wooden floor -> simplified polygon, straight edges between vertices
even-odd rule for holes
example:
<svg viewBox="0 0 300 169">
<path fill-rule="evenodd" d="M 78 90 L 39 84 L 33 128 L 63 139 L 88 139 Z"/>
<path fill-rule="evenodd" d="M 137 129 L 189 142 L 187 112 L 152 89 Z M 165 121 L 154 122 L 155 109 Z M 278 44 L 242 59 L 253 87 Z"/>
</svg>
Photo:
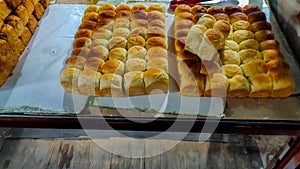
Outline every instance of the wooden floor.
<svg viewBox="0 0 300 169">
<path fill-rule="evenodd" d="M 256 169 L 263 168 L 262 162 L 258 148 L 253 138 L 249 136 L 227 135 L 213 135 L 208 142 L 188 141 L 182 141 L 167 152 L 151 157 L 133 158 L 123 157 L 109 152 L 103 149 L 99 144 L 109 144 L 117 150 L 121 150 L 137 156 L 140 154 L 147 154 L 146 152 L 152 151 L 158 147 L 162 150 L 169 145 L 173 144 L 176 140 L 165 140 L 139 139 L 120 137 L 111 137 L 110 133 L 104 134 L 93 140 L 92 140 L 81 131 L 65 130 L 21 130 L 0 130 L 2 134 L 0 138 L 0 169 L 61 169 L 65 168 L 80 169 L 137 169 L 197 169 Z M 194 140 L 194 136 L 189 136 L 185 140 Z"/>
</svg>

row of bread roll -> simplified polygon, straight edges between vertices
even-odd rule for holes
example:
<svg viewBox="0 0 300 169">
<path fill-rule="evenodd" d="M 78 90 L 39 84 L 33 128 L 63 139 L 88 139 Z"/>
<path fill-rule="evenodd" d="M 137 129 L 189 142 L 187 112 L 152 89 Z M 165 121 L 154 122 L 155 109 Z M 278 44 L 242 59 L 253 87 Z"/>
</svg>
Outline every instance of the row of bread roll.
<svg viewBox="0 0 300 169">
<path fill-rule="evenodd" d="M 65 91 L 77 94 L 92 96 L 116 97 L 120 97 L 124 96 L 123 85 L 124 80 L 124 86 L 125 94 L 129 96 L 134 96 L 138 95 L 160 93 L 164 93 L 168 92 L 169 80 L 168 74 L 164 71 L 157 68 L 153 68 L 148 70 L 144 72 L 138 71 L 132 71 L 125 74 L 124 77 L 120 75 L 112 73 L 108 73 L 102 74 L 99 72 L 90 69 L 82 70 L 75 68 L 67 68 L 62 71 L 60 78 L 60 81 Z"/>
<path fill-rule="evenodd" d="M 36 29 L 38 25 L 38 22 L 42 17 L 46 8 L 50 5 L 48 0 L 26 0 L 22 1 L 18 0 L 2 0 L 0 3 L 0 44 L 1 42 L 0 55 L 1 68 L 0 75 L 0 86 L 4 84 L 7 79 L 12 73 L 13 69 L 18 62 L 19 58 L 21 54 L 25 49 Z"/>
</svg>

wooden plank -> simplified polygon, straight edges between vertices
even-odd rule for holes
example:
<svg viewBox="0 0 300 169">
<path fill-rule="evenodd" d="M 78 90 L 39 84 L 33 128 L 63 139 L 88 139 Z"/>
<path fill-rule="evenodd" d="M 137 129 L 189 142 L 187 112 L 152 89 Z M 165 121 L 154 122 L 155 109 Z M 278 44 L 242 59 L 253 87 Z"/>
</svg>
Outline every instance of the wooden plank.
<svg viewBox="0 0 300 169">
<path fill-rule="evenodd" d="M 3 145 L 4 145 L 6 138 L 10 133 L 12 129 L 10 128 L 0 128 L 0 152 L 1 150 Z"/>
<path fill-rule="evenodd" d="M 234 153 L 230 148 L 230 144 L 232 143 L 225 143 L 221 146 L 223 146 L 224 153 L 223 153 L 225 161 L 225 163 L 224 168 L 229 169 L 234 168 L 238 168 L 236 164 L 234 155 L 235 151 Z"/>
<path fill-rule="evenodd" d="M 178 155 L 174 152 L 176 152 L 176 147 L 171 148 L 169 151 L 168 149 L 170 145 L 174 144 L 174 141 L 171 141 L 165 140 L 160 142 L 161 150 L 168 150 L 168 151 L 165 151 L 165 153 L 161 154 L 161 159 L 160 157 L 161 163 L 160 161 L 161 167 L 159 168 L 169 168 L 176 169 L 180 169 L 182 168 L 178 168 L 180 161 L 178 161 L 176 157 Z"/>
<path fill-rule="evenodd" d="M 234 139 L 238 139 L 242 140 L 238 143 L 230 144 L 229 142 L 228 148 L 232 150 L 234 157 L 235 162 L 238 167 L 239 165 L 239 168 L 247 169 L 251 169 L 251 162 L 247 153 L 247 149 L 245 148 L 246 146 L 244 141 L 243 140 L 243 136 L 241 135 L 235 135 L 234 137 L 235 137 Z M 231 136 L 230 136 L 229 140 L 233 139 L 230 137 L 233 137 L 234 136 Z"/>
<path fill-rule="evenodd" d="M 224 163 L 225 163 L 224 159 L 223 152 L 224 151 L 222 145 L 224 143 L 211 143 L 207 155 L 208 156 L 207 161 L 207 168 L 210 169 L 214 169 L 218 168 L 219 169 L 223 169 L 224 167 Z"/>
<path fill-rule="evenodd" d="M 161 164 L 160 164 L 161 162 L 160 157 L 161 159 L 160 151 L 161 153 L 160 148 L 159 141 L 157 140 L 146 139 L 145 142 L 145 156 L 144 163 L 145 169 L 156 169 L 160 168 Z"/>
<path fill-rule="evenodd" d="M 69 162 L 70 163 L 70 167 L 68 168 L 77 169 L 88 169 L 90 165 L 90 154 L 91 140 L 83 140 L 69 141 L 65 140 L 66 143 L 63 144 L 67 145 L 65 144 L 70 144 L 69 151 L 66 160 L 66 165 L 67 167 Z M 62 156 L 62 153 L 61 154 Z M 71 161 L 68 161 L 69 160 Z"/>
<path fill-rule="evenodd" d="M 251 162 L 251 168 L 255 169 L 258 168 L 264 168 L 263 165 L 262 158 L 261 160 L 260 152 L 256 143 L 253 137 L 251 136 L 244 136 L 244 141 L 245 143 L 248 156 Z"/>
<path fill-rule="evenodd" d="M 112 155 L 110 152 L 108 152 L 101 147 L 101 140 L 99 139 L 95 140 L 94 141 L 91 145 L 90 152 L 91 150 L 91 158 L 90 169 L 110 169 L 110 167 Z"/>
</svg>

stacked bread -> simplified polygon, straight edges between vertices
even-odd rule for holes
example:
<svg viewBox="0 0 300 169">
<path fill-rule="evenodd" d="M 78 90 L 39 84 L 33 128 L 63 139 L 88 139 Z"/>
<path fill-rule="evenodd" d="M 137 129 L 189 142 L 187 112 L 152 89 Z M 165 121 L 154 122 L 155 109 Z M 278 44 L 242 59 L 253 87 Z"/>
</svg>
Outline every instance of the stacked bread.
<svg viewBox="0 0 300 169">
<path fill-rule="evenodd" d="M 131 96 L 148 94 L 156 92 L 168 92 L 169 81 L 168 70 L 168 64 L 166 46 L 165 19 L 165 8 L 159 4 L 153 4 L 148 7 L 141 4 L 130 6 L 126 4 L 121 4 L 116 7 L 111 4 L 106 3 L 99 6 L 90 6 L 86 9 L 80 25 L 76 33 L 71 56 L 65 61 L 66 67 L 61 74 L 61 83 L 65 91 L 84 95 L 95 96 L 120 97 L 126 95 Z"/>
<path fill-rule="evenodd" d="M 49 4 L 49 0 L 0 0 L 0 55 L 0 86 L 4 84 L 7 79 L 12 73 L 13 69 L 16 65 L 20 56 L 29 42 L 38 25 L 38 21 L 40 20 Z"/>
<path fill-rule="evenodd" d="M 243 7 L 232 5 L 221 7 L 215 6 L 207 9 L 207 13 L 200 17 L 196 24 L 190 30 L 184 48 L 179 47 L 197 55 L 201 60 L 200 74 L 205 75 L 205 88 L 203 94 L 205 96 L 217 96 L 262 98 L 271 97 L 288 97 L 293 91 L 295 87 L 294 81 L 291 75 L 289 65 L 285 62 L 284 57 L 280 51 L 278 42 L 274 38 L 271 28 L 271 24 L 267 22 L 265 14 L 255 5 L 250 4 Z M 179 73 L 182 69 L 179 64 L 178 66 Z M 188 70 L 192 70 L 191 66 Z M 186 92 L 180 92 L 183 94 Z"/>
</svg>

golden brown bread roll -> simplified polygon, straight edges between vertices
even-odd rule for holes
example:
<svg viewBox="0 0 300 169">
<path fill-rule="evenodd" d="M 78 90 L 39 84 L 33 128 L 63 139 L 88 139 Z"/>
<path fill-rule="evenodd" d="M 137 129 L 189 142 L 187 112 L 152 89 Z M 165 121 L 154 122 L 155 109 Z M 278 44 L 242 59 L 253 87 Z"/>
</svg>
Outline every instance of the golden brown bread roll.
<svg viewBox="0 0 300 169">
<path fill-rule="evenodd" d="M 190 60 L 195 62 L 199 62 L 200 60 L 200 59 L 197 55 L 190 52 L 186 50 L 181 50 L 176 53 L 177 59 L 178 60 L 185 60 L 183 61 L 187 60 Z"/>
<path fill-rule="evenodd" d="M 135 58 L 139 58 L 145 60 L 146 58 L 147 51 L 144 47 L 140 46 L 134 46 L 128 49 L 128 59 Z"/>
<path fill-rule="evenodd" d="M 156 68 L 162 69 L 163 70 L 167 72 L 168 72 L 168 60 L 166 58 L 158 57 L 157 58 L 153 58 L 148 60 L 147 63 L 147 69 Z"/>
<path fill-rule="evenodd" d="M 94 30 L 96 27 L 97 23 L 93 21 L 87 20 L 85 20 L 80 24 L 79 29 L 87 29 Z"/>
<path fill-rule="evenodd" d="M 262 30 L 255 32 L 255 37 L 258 42 L 262 42 L 266 40 L 273 40 L 274 38 L 274 33 L 273 35 L 272 31 L 268 30 Z"/>
<path fill-rule="evenodd" d="M 104 39 L 96 39 L 92 40 L 92 42 L 91 47 L 100 46 L 104 46 L 102 47 L 108 48 L 108 40 Z"/>
<path fill-rule="evenodd" d="M 49 6 L 50 2 L 50 0 L 40 0 L 40 3 L 43 5 L 45 9 Z"/>
<path fill-rule="evenodd" d="M 177 6 L 174 12 L 175 14 L 175 16 L 179 14 L 179 13 L 190 12 L 191 12 L 191 7 L 185 4 L 181 4 Z"/>
<path fill-rule="evenodd" d="M 283 74 L 273 74 L 271 75 L 272 79 L 273 89 L 271 95 L 271 97 L 276 98 L 280 97 L 281 98 L 290 96 L 295 89 L 295 82 L 292 76 L 290 76 Z"/>
<path fill-rule="evenodd" d="M 190 75 L 199 73 L 200 71 L 200 62 L 196 62 L 192 60 L 179 60 L 177 64 L 178 74 L 180 76 Z"/>
<path fill-rule="evenodd" d="M 4 24 L 4 22 L 1 18 L 0 21 L 0 29 Z"/>
<path fill-rule="evenodd" d="M 183 20 L 188 20 L 192 21 L 193 19 L 193 15 L 189 12 L 184 12 L 180 13 L 176 15 L 175 16 L 175 20 L 174 18 L 175 22 L 177 22 Z"/>
<path fill-rule="evenodd" d="M 222 73 L 215 73 L 211 76 L 206 76 L 206 82 L 205 87 L 204 96 L 219 97 L 226 97 L 227 90 L 228 84 L 228 80 L 226 76 Z"/>
<path fill-rule="evenodd" d="M 120 4 L 116 7 L 115 11 L 118 12 L 124 10 L 132 11 L 131 10 L 131 6 L 127 4 Z"/>
<path fill-rule="evenodd" d="M 115 11 L 116 9 L 116 8 L 113 4 L 107 3 L 102 4 L 99 8 L 99 12 L 106 11 Z"/>
<path fill-rule="evenodd" d="M 98 28 L 96 32 L 94 32 L 94 35 L 93 33 L 92 38 L 93 40 L 98 39 L 104 39 L 108 40 L 111 39 L 112 35 L 112 32 L 109 30 L 103 28 L 99 28 L 99 30 Z"/>
<path fill-rule="evenodd" d="M 248 4 L 243 7 L 243 12 L 248 15 L 248 14 L 253 12 L 260 11 L 260 9 L 257 5 L 253 4 Z"/>
<path fill-rule="evenodd" d="M 156 68 L 151 68 L 144 72 L 144 80 L 145 84 L 146 94 L 153 94 L 162 93 L 167 93 L 169 88 L 169 77 L 167 73 L 163 70 Z"/>
<path fill-rule="evenodd" d="M 122 48 L 126 48 L 127 44 L 127 40 L 125 38 L 119 37 L 112 37 L 109 41 L 109 42 L 108 46 L 110 50 L 114 48 L 118 48 L 116 47 Z"/>
<path fill-rule="evenodd" d="M 203 61 L 201 62 L 200 73 L 206 75 L 212 76 L 215 73 L 221 73 L 223 71 L 220 63 L 218 62 L 220 61 L 212 60 L 210 61 Z"/>
<path fill-rule="evenodd" d="M 79 55 L 84 57 L 88 57 L 90 52 L 90 49 L 86 47 L 82 47 L 78 48 L 74 48 L 72 49 L 72 53 L 70 54 L 78 56 Z"/>
<path fill-rule="evenodd" d="M 91 43 L 91 39 L 86 37 L 78 37 L 80 38 L 76 38 L 73 43 L 73 48 L 88 47 L 90 47 Z"/>
<path fill-rule="evenodd" d="M 197 23 L 200 18 L 206 14 L 207 13 L 196 13 L 198 14 L 194 14 L 192 19 L 193 23 Z"/>
<path fill-rule="evenodd" d="M 32 14 L 33 13 L 35 4 L 34 5 L 32 0 L 22 0 L 22 4 L 27 10 L 29 14 Z"/>
<path fill-rule="evenodd" d="M 127 28 L 116 28 L 118 29 L 114 29 L 112 33 L 112 37 L 122 37 L 126 39 L 130 36 L 130 30 Z"/>
<path fill-rule="evenodd" d="M 206 13 L 207 9 L 207 8 L 201 5 L 193 5 L 195 6 L 191 7 L 191 13 L 194 15 L 200 13 Z"/>
<path fill-rule="evenodd" d="M 81 70 L 74 68 L 67 68 L 63 70 L 60 76 L 60 82 L 65 91 L 66 91 L 71 93 L 80 94 L 80 92 L 78 86 L 78 78 L 81 72 Z"/>
<path fill-rule="evenodd" d="M 82 19 L 82 21 L 87 20 L 93 21 L 96 22 L 98 21 L 98 13 L 94 12 L 90 12 L 86 14 L 85 14 Z"/>
<path fill-rule="evenodd" d="M 76 68 L 80 70 L 83 70 L 84 68 L 84 66 L 86 62 L 86 58 L 85 58 L 81 56 L 72 56 L 68 58 L 67 59 L 65 62 L 66 68 Z"/>
<path fill-rule="evenodd" d="M 113 30 L 117 29 L 118 28 L 128 28 L 129 30 L 130 26 L 130 20 L 129 20 L 125 18 L 119 18 L 114 21 Z"/>
<path fill-rule="evenodd" d="M 284 61 L 284 57 L 282 53 L 278 50 L 272 49 L 269 49 L 265 50 L 261 52 L 263 57 L 263 60 L 266 62 L 268 62 L 272 60 L 279 60 Z"/>
<path fill-rule="evenodd" d="M 95 46 L 91 48 L 89 55 L 89 57 L 98 57 L 104 59 L 105 61 L 107 57 L 109 52 L 107 48 L 103 46 Z"/>
<path fill-rule="evenodd" d="M 92 12 L 98 13 L 99 11 L 99 6 L 94 5 L 90 5 L 85 9 L 84 14 L 86 14 Z"/>
<path fill-rule="evenodd" d="M 148 27 L 159 27 L 163 29 L 165 29 L 165 22 L 164 22 L 160 20 L 151 20 L 153 21 L 148 21 Z"/>
<path fill-rule="evenodd" d="M 23 31 L 20 36 L 21 41 L 26 45 L 28 44 L 31 39 L 32 35 L 32 34 L 29 29 L 30 28 L 25 27 Z"/>
<path fill-rule="evenodd" d="M 42 4 L 41 3 L 37 3 L 35 6 L 33 14 L 37 19 L 38 20 L 40 20 L 42 17 L 45 11 L 45 10 Z"/>
<path fill-rule="evenodd" d="M 235 41 L 231 40 L 225 40 L 225 43 L 223 49 L 226 50 L 233 50 L 238 52 L 239 50 L 239 43 L 238 45 Z"/>
<path fill-rule="evenodd" d="M 132 13 L 136 13 L 142 11 L 147 11 L 147 6 L 146 6 L 143 4 L 136 4 L 132 6 L 131 11 Z"/>
<path fill-rule="evenodd" d="M 27 26 L 30 30 L 33 35 L 38 25 L 38 21 L 36 19 L 33 15 L 30 15 L 29 20 L 28 18 Z"/>
<path fill-rule="evenodd" d="M 91 57 L 87 59 L 85 63 L 84 68 L 86 71 L 87 69 L 94 70 L 100 72 L 102 71 L 102 68 L 105 63 L 106 62 L 102 59 L 97 57 Z"/>
<path fill-rule="evenodd" d="M 110 50 L 108 55 L 108 59 L 110 60 L 112 59 L 116 59 L 121 61 L 125 61 L 127 57 L 127 50 L 123 48 L 115 48 L 111 50 Z"/>
<path fill-rule="evenodd" d="M 7 10 L 6 7 L 7 4 L 7 7 L 8 5 L 11 9 L 15 9 L 23 2 L 20 0 L 8 0 L 4 1 L 4 2 L 2 1 L 0 5 L 0 9 L 2 9 L 5 10 L 3 9 Z M 6 4 L 5 6 L 5 2 L 6 2 Z M 1 16 L 0 18 L 2 18 Z"/>
<path fill-rule="evenodd" d="M 260 51 L 266 50 L 269 49 L 275 49 L 279 50 L 280 46 L 279 47 L 279 42 L 275 40 L 264 40 L 266 41 L 262 41 L 260 44 Z"/>
<path fill-rule="evenodd" d="M 183 38 L 188 36 L 189 30 L 190 29 L 181 29 L 183 30 L 179 30 L 175 32 L 175 39 L 178 39 Z"/>
<path fill-rule="evenodd" d="M 239 48 L 240 50 L 247 49 L 252 49 L 259 50 L 259 44 L 257 40 L 253 39 L 248 39 L 243 41 L 239 44 Z"/>
<path fill-rule="evenodd" d="M 254 33 L 246 30 L 238 30 L 234 32 L 232 36 L 234 41 L 238 43 L 239 43 L 245 40 L 250 39 L 254 39 L 255 37 Z"/>
<path fill-rule="evenodd" d="M 242 12 L 242 7 L 235 5 L 228 5 L 224 7 L 223 10 L 226 14 L 230 16 L 231 15 L 234 13 Z"/>
<path fill-rule="evenodd" d="M 198 73 L 194 73 L 196 74 L 186 75 L 180 76 L 180 94 L 183 96 L 192 96 L 196 97 L 199 96 L 203 96 L 205 86 L 204 85 L 205 77 L 202 75 Z"/>
<path fill-rule="evenodd" d="M 118 19 L 123 19 L 121 18 L 125 19 L 130 20 L 132 16 L 132 15 L 131 11 L 127 10 L 120 10 L 122 11 L 118 11 L 116 14 L 115 18 Z"/>
<path fill-rule="evenodd" d="M 125 64 L 125 70 L 126 72 L 135 71 L 142 71 L 146 70 L 146 61 L 144 59 L 136 58 L 130 58 L 132 59 L 128 59 Z"/>
<path fill-rule="evenodd" d="M 248 80 L 242 75 L 238 75 L 234 76 L 228 80 L 228 84 L 229 86 L 227 92 L 227 97 L 236 97 L 243 98 L 248 96 L 250 91 L 250 86 Z"/>
<path fill-rule="evenodd" d="M 261 59 L 263 58 L 261 53 L 258 51 L 254 49 L 242 49 L 244 50 L 240 50 L 239 55 L 240 55 L 241 63 L 246 63 L 252 60 L 259 59 L 263 60 Z"/>
<path fill-rule="evenodd" d="M 272 30 L 272 27 L 270 23 L 266 21 L 258 21 L 253 23 L 252 24 L 253 32 L 256 32 L 260 30 Z"/>
<path fill-rule="evenodd" d="M 21 54 L 22 54 L 26 47 L 24 43 L 19 39 L 16 39 L 16 40 L 13 44 L 9 43 L 9 44 L 11 48 L 16 54 L 16 56 L 13 55 L 13 57 L 16 57 L 14 58 L 19 59 L 20 55 Z"/>
<path fill-rule="evenodd" d="M 242 69 L 241 69 L 239 65 L 233 64 L 227 64 L 222 66 L 224 74 L 229 78 L 230 78 L 236 75 L 243 75 Z"/>
<path fill-rule="evenodd" d="M 204 17 L 209 14 L 205 14 L 207 15 L 202 16 L 197 23 L 198 24 L 200 24 L 206 26 L 209 30 L 209 28 L 213 28 L 214 25 L 216 21 L 208 17 Z"/>
<path fill-rule="evenodd" d="M 272 91 L 272 81 L 271 76 L 270 76 L 266 74 L 256 74 L 256 75 L 249 77 L 249 81 L 251 89 L 250 94 L 249 92 L 249 97 L 254 98 L 265 98 L 270 96 Z"/>
<path fill-rule="evenodd" d="M 124 76 L 124 87 L 126 94 L 126 95 L 131 96 L 144 95 L 145 93 L 145 88 L 144 79 L 143 75 L 144 76 L 143 72 L 139 71 L 133 71 L 126 73 Z"/>
<path fill-rule="evenodd" d="M 89 29 L 80 29 L 76 32 L 75 37 L 75 38 L 86 37 L 87 38 L 91 38 L 92 34 L 93 36 L 93 31 Z"/>
<path fill-rule="evenodd" d="M 137 27 L 143 27 L 147 28 L 148 24 L 147 20 L 138 19 L 136 20 L 131 21 L 130 26 L 131 30 L 132 30 Z"/>
<path fill-rule="evenodd" d="M 131 18 L 132 22 L 134 20 L 139 20 L 139 19 L 143 20 L 147 20 L 148 18 L 148 14 L 145 10 L 142 10 L 138 11 L 134 13 L 132 13 Z"/>
<path fill-rule="evenodd" d="M 149 5 L 148 9 L 146 10 L 149 12 L 154 11 L 158 11 L 162 13 L 165 13 L 165 8 L 162 4 L 156 3 L 154 4 Z"/>
<path fill-rule="evenodd" d="M 252 60 L 244 64 L 240 65 L 241 69 L 242 69 L 245 76 L 248 77 L 252 76 L 256 74 L 266 73 L 267 72 L 267 68 L 266 64 L 263 60 L 257 59 L 253 59 L 255 60 Z"/>
<path fill-rule="evenodd" d="M 104 97 L 121 97 L 125 94 L 123 94 L 123 89 L 122 85 L 123 79 L 121 75 L 110 73 L 106 73 L 108 74 L 103 74 L 100 81 L 100 95 Z"/>
<path fill-rule="evenodd" d="M 223 13 L 224 12 L 222 7 L 218 6 L 211 6 L 211 7 L 207 9 L 207 13 L 211 15 L 213 15 L 217 13 Z"/>
<path fill-rule="evenodd" d="M 23 31 L 25 26 L 23 25 L 22 21 L 18 16 L 14 15 L 10 15 L 6 18 L 5 23 L 8 24 L 13 27 L 13 28 L 17 34 L 17 36 L 20 36 Z"/>
<path fill-rule="evenodd" d="M 151 47 L 153 48 L 149 48 L 147 52 L 147 59 L 158 58 L 158 57 L 161 58 L 165 58 L 167 59 L 168 57 L 167 50 L 161 47 Z"/>
<path fill-rule="evenodd" d="M 266 66 L 267 66 L 267 74 L 273 75 L 278 74 L 290 75 L 290 68 L 289 64 L 284 61 L 280 60 L 272 60 L 268 62 Z"/>
<path fill-rule="evenodd" d="M 224 65 L 229 64 L 233 64 L 240 65 L 241 61 L 240 62 L 240 57 L 238 52 L 233 50 L 227 49 L 228 50 L 223 50 L 221 53 L 221 60 Z"/>
<path fill-rule="evenodd" d="M 141 47 L 145 46 L 145 40 L 142 36 L 136 35 L 132 35 L 134 36 L 130 36 L 127 40 L 127 47 L 128 49 L 134 46 L 143 46 Z"/>
<path fill-rule="evenodd" d="M 147 40 L 145 45 L 147 49 L 151 48 L 152 47 L 161 47 L 165 49 L 166 49 L 167 45 L 166 40 L 164 38 L 158 37 L 152 37 Z"/>
<path fill-rule="evenodd" d="M 181 37 L 183 38 L 175 39 L 175 51 L 177 52 L 185 50 L 185 45 L 186 47 L 185 43 L 186 44 L 187 37 Z"/>
<path fill-rule="evenodd" d="M 252 31 L 252 24 L 251 26 L 250 22 L 244 20 L 241 20 L 237 21 L 232 24 L 233 30 L 234 32 L 238 30 L 243 30 Z"/>
<path fill-rule="evenodd" d="M 241 12 L 235 12 L 237 13 L 232 13 L 230 16 L 230 23 L 232 24 L 236 22 L 241 20 L 248 21 L 248 19 L 247 15 Z"/>
<path fill-rule="evenodd" d="M 136 35 L 142 36 L 145 40 L 146 38 L 146 37 L 148 29 L 144 27 L 137 27 L 133 29 L 132 28 L 130 35 L 131 36 L 138 36 Z"/>
<path fill-rule="evenodd" d="M 174 30 L 175 32 L 182 29 L 190 29 L 194 24 L 194 22 L 189 20 L 181 20 L 179 21 L 174 23 Z"/>
<path fill-rule="evenodd" d="M 110 19 L 103 18 L 103 19 L 98 20 L 97 24 L 96 25 L 96 29 L 95 27 L 96 31 L 100 28 L 109 29 L 107 30 L 112 30 L 114 24 L 114 20 Z"/>
<path fill-rule="evenodd" d="M 204 41 L 208 40 L 209 41 L 209 45 L 214 47 L 217 50 L 222 48 L 225 42 L 224 36 L 223 33 L 218 30 L 214 29 L 209 29 L 204 33 L 204 37 L 201 44 L 202 45 Z M 203 46 L 204 48 L 208 46 Z"/>
<path fill-rule="evenodd" d="M 157 11 L 153 10 L 155 11 L 148 12 L 148 22 L 154 20 L 159 20 L 164 22 L 165 20 L 165 14 L 161 12 Z"/>
<path fill-rule="evenodd" d="M 217 21 L 219 20 L 223 20 L 229 23 L 230 23 L 230 17 L 225 13 L 217 13 L 213 15 Z"/>
<path fill-rule="evenodd" d="M 11 45 L 15 43 L 16 39 L 18 39 L 19 34 L 18 30 L 14 29 L 11 25 L 7 24 L 4 24 L 1 30 L 0 37 L 0 38 L 5 40 Z"/>
<path fill-rule="evenodd" d="M 93 70 L 83 70 L 80 74 L 78 78 L 78 86 L 80 93 L 80 94 L 84 95 L 93 96 L 100 96 L 100 85 L 101 73 Z"/>
<path fill-rule="evenodd" d="M 108 73 L 112 73 L 122 75 L 124 74 L 124 69 L 125 67 L 123 62 L 119 60 L 113 59 L 106 61 L 102 68 L 102 73 L 104 74 Z"/>
<path fill-rule="evenodd" d="M 148 39 L 152 37 L 160 37 L 165 38 L 166 34 L 165 29 L 163 29 L 159 27 L 148 27 L 148 30 L 146 35 L 146 39 Z"/>
<path fill-rule="evenodd" d="M 217 21 L 216 21 L 213 27 L 213 29 L 219 30 L 224 36 L 225 40 L 227 38 L 232 31 L 232 27 L 231 26 L 228 22 L 221 20 Z"/>
<path fill-rule="evenodd" d="M 188 33 L 185 44 L 185 50 L 187 50 L 195 54 L 197 54 L 202 40 L 204 34 L 207 30 L 207 28 L 203 25 L 195 24 L 197 25 L 192 26 Z"/>
<path fill-rule="evenodd" d="M 248 14 L 248 20 L 251 24 L 252 23 L 259 21 L 266 21 L 266 17 L 264 12 L 260 11 L 255 11 L 257 12 L 252 12 Z"/>
</svg>

